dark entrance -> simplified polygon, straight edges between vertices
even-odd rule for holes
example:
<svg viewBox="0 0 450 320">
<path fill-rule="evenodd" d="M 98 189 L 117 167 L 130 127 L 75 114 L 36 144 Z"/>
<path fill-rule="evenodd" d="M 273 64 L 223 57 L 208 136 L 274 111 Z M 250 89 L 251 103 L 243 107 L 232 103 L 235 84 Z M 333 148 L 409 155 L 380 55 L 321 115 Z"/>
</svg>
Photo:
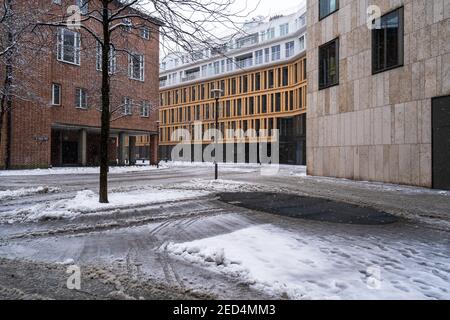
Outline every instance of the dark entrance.
<svg viewBox="0 0 450 320">
<path fill-rule="evenodd" d="M 279 118 L 277 122 L 280 136 L 280 164 L 302 165 L 306 165 L 306 119 L 305 115 L 301 115 L 291 118 Z"/>
<path fill-rule="evenodd" d="M 65 165 L 77 165 L 78 163 L 78 142 L 68 141 L 63 141 L 62 144 L 62 164 Z"/>
<path fill-rule="evenodd" d="M 432 144 L 433 188 L 438 189 L 450 190 L 450 96 L 435 98 L 432 101 Z"/>
</svg>

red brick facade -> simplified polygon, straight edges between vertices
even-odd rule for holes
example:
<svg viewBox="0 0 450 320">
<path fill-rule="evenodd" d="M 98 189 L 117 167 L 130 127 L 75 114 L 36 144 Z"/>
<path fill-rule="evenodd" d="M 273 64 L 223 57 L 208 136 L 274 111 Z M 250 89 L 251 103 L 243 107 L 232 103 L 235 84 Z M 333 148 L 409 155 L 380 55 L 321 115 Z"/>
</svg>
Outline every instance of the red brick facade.
<svg viewBox="0 0 450 320">
<path fill-rule="evenodd" d="M 12 113 L 11 150 L 11 168 L 38 167 L 46 167 L 60 164 L 58 152 L 55 139 L 56 134 L 51 131 L 60 130 L 66 132 L 64 138 L 68 140 L 70 136 L 76 135 L 78 130 L 87 130 L 86 164 L 94 164 L 95 156 L 90 150 L 98 150 L 90 145 L 99 143 L 100 114 L 99 107 L 100 100 L 101 72 L 96 69 L 96 42 L 88 33 L 80 29 L 81 39 L 80 65 L 75 65 L 57 60 L 57 28 L 46 27 L 50 39 L 47 50 L 36 55 L 33 64 L 26 70 L 15 70 L 18 80 L 28 77 L 29 73 L 33 73 L 37 80 L 31 84 L 30 89 L 38 98 L 27 102 L 14 99 Z M 113 39 L 116 48 L 125 49 L 127 52 L 117 52 L 117 71 L 111 79 L 111 109 L 119 108 L 125 95 L 133 100 L 132 116 L 122 117 L 119 111 L 111 117 L 120 119 L 111 122 L 112 138 L 110 146 L 110 157 L 112 161 L 117 153 L 117 133 L 123 133 L 133 135 L 150 135 L 157 134 L 156 122 L 158 116 L 159 94 L 159 26 L 145 20 L 145 24 L 150 30 L 150 39 L 141 38 L 139 29 L 133 29 L 129 32 L 123 31 L 117 32 Z M 128 51 L 144 55 L 144 81 L 131 80 L 128 76 Z M 75 88 L 87 89 L 87 109 L 75 108 Z M 61 85 L 61 106 L 52 106 L 52 82 Z M 139 106 L 145 101 L 150 104 L 149 117 L 141 117 Z M 5 157 L 5 134 L 3 134 L 0 151 L 0 167 L 4 165 Z M 64 10 L 64 6 L 55 5 L 48 1 L 58 13 Z M 133 24 L 142 25 L 142 20 L 134 21 L 133 17 Z M 63 1 L 66 5 L 71 4 L 75 1 Z"/>
</svg>

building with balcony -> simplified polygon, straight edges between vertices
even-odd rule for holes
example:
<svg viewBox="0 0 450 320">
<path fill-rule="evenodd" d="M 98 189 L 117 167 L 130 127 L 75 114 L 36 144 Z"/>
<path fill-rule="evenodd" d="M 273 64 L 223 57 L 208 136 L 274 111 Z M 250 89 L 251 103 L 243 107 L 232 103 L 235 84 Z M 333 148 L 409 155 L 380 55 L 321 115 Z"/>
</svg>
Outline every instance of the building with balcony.
<svg viewBox="0 0 450 320">
<path fill-rule="evenodd" d="M 219 128 L 223 135 L 220 141 L 225 153 L 226 145 L 244 143 L 247 151 L 251 144 L 257 143 L 261 138 L 271 139 L 275 129 L 279 129 L 280 138 L 280 163 L 304 164 L 306 160 L 306 116 L 306 7 L 288 16 L 275 16 L 268 19 L 258 18 L 244 24 L 241 32 L 224 38 L 222 42 L 189 54 L 185 53 L 172 54 L 162 59 L 160 69 L 160 158 L 170 160 L 172 148 L 182 140 L 173 133 L 179 129 L 184 129 L 190 132 L 189 138 L 193 145 L 208 145 L 212 141 L 206 134 L 194 134 L 194 128 L 201 128 L 202 133 L 215 128 L 215 100 L 211 90 L 220 88 L 222 92 L 219 102 Z M 230 134 L 229 130 L 248 132 L 252 130 L 252 134 L 237 136 Z M 246 160 L 250 159 L 246 153 Z"/>
<path fill-rule="evenodd" d="M 16 83 L 27 83 L 27 91 L 33 93 L 33 97 L 25 99 L 13 98 L 11 110 L 5 115 L 0 150 L 0 167 L 19 168 L 61 166 L 98 165 L 100 160 L 101 74 L 101 46 L 83 29 L 74 29 L 50 27 L 42 29 L 42 37 L 48 39 L 43 50 L 31 53 L 19 52 L 24 55 L 33 55 L 33 61 L 27 65 L 25 69 L 14 69 Z M 159 97 L 158 79 L 159 75 L 158 66 L 151 61 L 159 61 L 159 33 L 160 21 L 145 15 L 145 22 L 139 18 L 133 18 L 126 22 L 130 25 L 116 32 L 112 41 L 116 48 L 123 48 L 128 50 L 112 50 L 110 59 L 111 87 L 111 123 L 109 153 L 109 160 L 112 165 L 133 162 L 137 154 L 157 162 L 157 124 Z M 56 1 L 37 2 L 43 7 L 42 12 L 49 10 L 49 16 L 54 17 L 64 16 L 69 5 L 76 3 L 83 6 L 81 12 L 94 12 L 99 10 L 100 2 L 64 0 Z M 117 11 L 121 2 L 110 2 L 111 9 Z M 133 15 L 144 14 L 133 10 Z M 87 19 L 86 24 L 96 23 Z M 99 24 L 89 26 L 95 29 Z M 5 66 L 0 66 L 3 73 Z M 23 1 L 24 6 L 30 3 Z"/>
<path fill-rule="evenodd" d="M 395 1 L 373 0 L 368 8 L 367 1 L 308 0 L 308 46 L 307 50 L 308 72 L 307 166 L 309 174 L 369 181 L 377 181 L 446 189 L 450 188 L 450 1 L 434 0 L 403 0 Z M 368 19 L 367 11 L 374 13 Z"/>
</svg>

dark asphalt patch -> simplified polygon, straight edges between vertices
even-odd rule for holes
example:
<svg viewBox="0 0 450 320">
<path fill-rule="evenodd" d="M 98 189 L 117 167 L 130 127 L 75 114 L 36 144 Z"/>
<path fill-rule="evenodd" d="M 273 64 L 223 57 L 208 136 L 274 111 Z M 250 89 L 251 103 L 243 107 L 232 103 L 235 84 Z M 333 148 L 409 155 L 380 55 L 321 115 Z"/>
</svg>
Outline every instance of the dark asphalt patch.
<svg viewBox="0 0 450 320">
<path fill-rule="evenodd" d="M 219 194 L 220 200 L 226 203 L 245 208 L 283 216 L 335 223 L 365 225 L 383 225 L 397 222 L 398 218 L 390 214 L 373 209 L 336 201 L 319 198 L 277 193 L 254 192 L 256 193 L 223 193 Z"/>
</svg>

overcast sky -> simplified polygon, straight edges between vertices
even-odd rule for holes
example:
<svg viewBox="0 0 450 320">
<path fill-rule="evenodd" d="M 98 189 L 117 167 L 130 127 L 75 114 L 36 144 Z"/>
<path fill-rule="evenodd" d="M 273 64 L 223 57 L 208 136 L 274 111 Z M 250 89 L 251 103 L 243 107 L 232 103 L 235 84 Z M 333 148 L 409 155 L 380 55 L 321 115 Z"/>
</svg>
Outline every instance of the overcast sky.
<svg viewBox="0 0 450 320">
<path fill-rule="evenodd" d="M 259 6 L 253 14 L 252 12 L 252 16 L 256 16 L 260 15 L 267 16 L 271 16 L 280 13 L 288 14 L 294 12 L 302 6 L 305 0 L 260 0 Z M 248 7 L 253 8 L 258 4 L 259 0 L 248 0 Z M 238 0 L 236 4 L 241 10 L 245 5 L 245 0 Z"/>
</svg>

